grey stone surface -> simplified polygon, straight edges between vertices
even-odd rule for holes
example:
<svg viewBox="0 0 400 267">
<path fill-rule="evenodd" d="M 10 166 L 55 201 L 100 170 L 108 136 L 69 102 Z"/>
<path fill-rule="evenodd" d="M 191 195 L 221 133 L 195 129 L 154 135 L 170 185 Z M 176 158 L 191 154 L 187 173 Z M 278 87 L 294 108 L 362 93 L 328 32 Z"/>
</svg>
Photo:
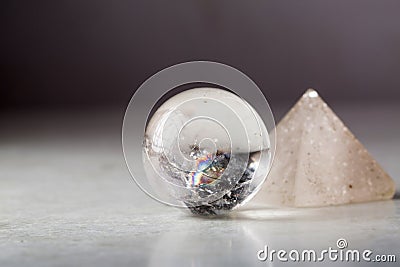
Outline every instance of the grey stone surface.
<svg viewBox="0 0 400 267">
<path fill-rule="evenodd" d="M 398 199 L 388 201 L 323 208 L 291 209 L 273 209 L 255 208 L 250 205 L 228 217 L 217 219 L 198 218 L 180 210 L 157 203 L 140 191 L 131 179 L 125 166 L 120 143 L 120 129 L 123 112 L 103 111 L 98 113 L 86 112 L 71 114 L 3 114 L 0 135 L 0 266 L 215 266 L 267 266 L 286 265 L 280 262 L 258 262 L 256 253 L 266 245 L 273 249 L 323 249 L 336 246 L 337 238 L 345 238 L 352 249 L 371 249 L 377 254 L 396 254 L 398 263 L 386 263 L 381 266 L 397 266 L 400 259 L 400 203 Z M 364 108 L 333 107 L 353 132 L 383 166 L 399 185 L 400 172 L 398 152 L 400 148 L 399 108 L 392 106 Z M 328 261 L 324 263 L 340 266 L 355 264 L 332 263 Z"/>
</svg>

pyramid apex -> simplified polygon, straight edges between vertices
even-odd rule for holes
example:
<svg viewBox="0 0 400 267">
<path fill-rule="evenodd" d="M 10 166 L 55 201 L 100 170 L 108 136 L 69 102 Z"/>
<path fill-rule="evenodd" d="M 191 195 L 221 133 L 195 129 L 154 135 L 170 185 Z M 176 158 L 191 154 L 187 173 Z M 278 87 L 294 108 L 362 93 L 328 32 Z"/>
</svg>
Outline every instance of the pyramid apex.
<svg viewBox="0 0 400 267">
<path fill-rule="evenodd" d="M 314 98 L 319 96 L 318 92 L 315 90 L 311 88 L 307 89 L 303 95 L 303 97 L 307 97 Z"/>
</svg>

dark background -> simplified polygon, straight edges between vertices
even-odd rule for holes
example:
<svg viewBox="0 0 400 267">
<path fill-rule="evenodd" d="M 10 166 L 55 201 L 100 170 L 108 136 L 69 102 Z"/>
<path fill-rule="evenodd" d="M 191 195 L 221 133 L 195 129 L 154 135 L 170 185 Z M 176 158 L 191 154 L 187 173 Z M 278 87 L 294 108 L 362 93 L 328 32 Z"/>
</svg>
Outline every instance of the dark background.
<svg viewBox="0 0 400 267">
<path fill-rule="evenodd" d="M 328 101 L 361 102 L 391 102 L 400 100 L 400 0 L 348 0 L 326 1 L 317 0 L 287 1 L 216 1 L 212 0 L 152 1 L 57 0 L 53 1 L 1 1 L 0 37 L 0 109 L 80 108 L 114 106 L 125 107 L 135 89 L 152 74 L 170 65 L 190 60 L 208 60 L 221 62 L 242 70 L 259 85 L 272 103 L 296 100 L 308 86 L 317 89 Z"/>
</svg>

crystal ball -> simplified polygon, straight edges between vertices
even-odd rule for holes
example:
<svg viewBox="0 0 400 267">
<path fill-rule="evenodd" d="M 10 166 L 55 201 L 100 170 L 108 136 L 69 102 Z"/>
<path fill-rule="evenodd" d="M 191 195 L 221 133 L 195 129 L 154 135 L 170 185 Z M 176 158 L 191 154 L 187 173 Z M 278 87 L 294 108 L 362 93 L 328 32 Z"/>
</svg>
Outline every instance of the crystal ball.
<svg viewBox="0 0 400 267">
<path fill-rule="evenodd" d="M 271 163 L 270 142 L 269 134 L 260 116 L 248 102 L 230 91 L 214 88 L 197 88 L 184 91 L 170 98 L 159 107 L 148 121 L 145 131 L 143 146 L 143 161 L 148 181 L 158 198 L 178 206 L 185 206 L 193 213 L 203 215 L 214 215 L 223 214 L 234 209 L 248 201 L 255 193 L 266 178 Z"/>
</svg>

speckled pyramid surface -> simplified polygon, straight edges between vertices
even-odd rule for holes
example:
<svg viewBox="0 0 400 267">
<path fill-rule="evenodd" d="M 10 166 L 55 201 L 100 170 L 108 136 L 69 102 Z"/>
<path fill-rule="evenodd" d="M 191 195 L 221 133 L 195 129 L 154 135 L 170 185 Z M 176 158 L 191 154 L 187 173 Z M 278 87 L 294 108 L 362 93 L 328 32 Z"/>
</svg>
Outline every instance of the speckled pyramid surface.
<svg viewBox="0 0 400 267">
<path fill-rule="evenodd" d="M 276 127 L 277 146 L 275 158 L 271 171 L 260 191 L 251 202 L 271 206 L 284 206 L 305 207 L 334 205 L 381 200 L 392 198 L 395 192 L 395 183 L 336 115 L 320 97 L 315 90 L 309 89 Z"/>
</svg>

